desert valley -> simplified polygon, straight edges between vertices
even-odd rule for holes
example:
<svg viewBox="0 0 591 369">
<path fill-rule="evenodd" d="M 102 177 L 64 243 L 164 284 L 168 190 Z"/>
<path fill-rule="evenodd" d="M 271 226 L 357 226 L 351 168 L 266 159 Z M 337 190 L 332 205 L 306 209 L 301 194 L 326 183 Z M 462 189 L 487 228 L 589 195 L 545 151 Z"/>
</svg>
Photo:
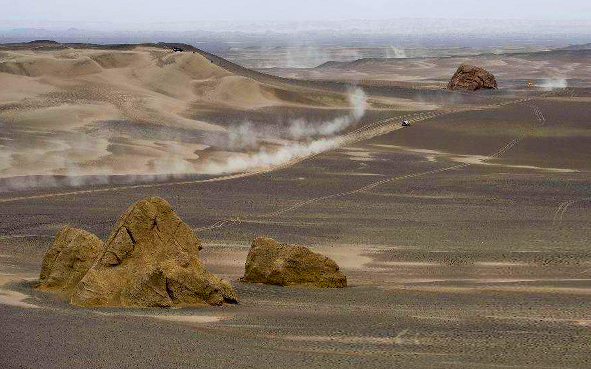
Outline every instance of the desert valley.
<svg viewBox="0 0 591 369">
<path fill-rule="evenodd" d="M 368 57 L 295 68 L 272 61 L 249 68 L 185 43 L 96 44 L 43 41 L 0 44 L 0 367 L 322 367 L 351 366 L 421 368 L 589 368 L 591 344 L 591 249 L 591 48 L 587 45 L 490 53 L 447 52 L 443 55 L 407 57 Z M 231 49 L 238 62 L 253 56 L 253 50 Z"/>
</svg>

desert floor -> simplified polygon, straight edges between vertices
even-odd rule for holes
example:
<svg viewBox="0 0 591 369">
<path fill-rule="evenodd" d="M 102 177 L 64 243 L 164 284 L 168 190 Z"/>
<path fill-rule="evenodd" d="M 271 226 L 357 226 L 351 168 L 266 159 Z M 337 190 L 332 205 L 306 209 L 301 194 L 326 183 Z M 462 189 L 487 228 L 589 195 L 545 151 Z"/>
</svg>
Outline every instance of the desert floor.
<svg viewBox="0 0 591 369">
<path fill-rule="evenodd" d="M 208 182 L 199 182 L 215 176 L 196 176 L 137 184 L 118 183 L 16 190 L 0 192 L 0 367 L 280 367 L 333 367 L 341 365 L 413 368 L 554 368 L 589 367 L 591 363 L 591 315 L 588 308 L 591 297 L 591 160 L 591 93 L 584 87 L 588 63 L 576 70 L 581 87 L 552 91 L 524 91 L 519 88 L 497 93 L 442 94 L 436 89 L 421 90 L 418 108 L 377 110 L 364 117 L 361 126 L 393 116 L 409 114 L 417 120 L 408 128 L 394 129 L 268 172 Z M 82 309 L 33 289 L 43 255 L 56 232 L 67 223 L 90 231 L 105 239 L 118 216 L 136 199 L 159 195 L 171 203 L 180 217 L 193 228 L 205 247 L 200 256 L 209 270 L 231 280 L 240 297 L 240 305 L 170 309 Z M 272 237 L 282 242 L 303 244 L 334 259 L 348 277 L 349 287 L 342 289 L 285 288 L 239 282 L 250 243 L 257 234 Z M 418 96 L 410 89 L 390 90 L 386 84 L 369 92 L 378 98 Z M 462 110 L 430 117 L 425 114 L 424 101 L 442 108 Z M 222 107 L 198 118 L 213 124 L 223 111 Z M 564 57 L 546 56 L 545 65 L 561 64 Z M 509 75 L 506 83 L 520 84 Z"/>
</svg>

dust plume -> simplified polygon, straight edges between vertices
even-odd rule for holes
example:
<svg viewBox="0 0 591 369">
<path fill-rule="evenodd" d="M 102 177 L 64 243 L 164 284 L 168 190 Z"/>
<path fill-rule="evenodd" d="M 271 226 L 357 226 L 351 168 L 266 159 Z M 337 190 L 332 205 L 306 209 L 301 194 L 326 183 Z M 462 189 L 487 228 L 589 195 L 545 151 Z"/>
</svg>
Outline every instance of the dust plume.
<svg viewBox="0 0 591 369">
<path fill-rule="evenodd" d="M 404 58 L 408 58 L 407 54 L 404 49 L 393 46 L 390 46 L 390 48 L 386 50 L 386 57 L 389 58 L 398 58 L 396 59 Z"/>
<path fill-rule="evenodd" d="M 209 174 L 217 174 L 238 172 L 256 168 L 275 166 L 303 157 L 317 154 L 338 147 L 341 138 L 332 136 L 359 121 L 365 114 L 367 107 L 367 95 L 360 89 L 356 89 L 349 92 L 348 97 L 351 109 L 349 114 L 328 121 L 317 123 L 301 119 L 292 121 L 286 129 L 276 131 L 262 130 L 257 130 L 252 124 L 247 122 L 229 130 L 229 144 L 239 145 L 231 149 L 241 149 L 245 147 L 255 147 L 265 138 L 287 138 L 306 141 L 291 142 L 274 149 L 269 149 L 263 146 L 253 153 L 237 153 L 220 161 L 209 160 L 203 168 L 203 172 Z"/>
<path fill-rule="evenodd" d="M 232 126 L 228 128 L 227 139 L 225 142 L 212 137 L 212 143 L 217 146 L 225 147 L 233 151 L 247 148 L 257 148 L 261 141 L 268 139 L 279 139 L 310 140 L 314 138 L 331 136 L 340 132 L 358 122 L 365 114 L 367 107 L 367 97 L 362 89 L 357 88 L 348 92 L 347 96 L 350 107 L 350 112 L 346 115 L 340 116 L 330 120 L 324 121 L 312 121 L 300 118 L 289 121 L 286 126 L 255 126 L 252 122 L 248 121 Z"/>
<path fill-rule="evenodd" d="M 336 118 L 330 121 L 320 123 L 308 122 L 301 119 L 292 121 L 289 127 L 289 138 L 298 139 L 315 136 L 328 136 L 339 132 L 345 129 L 361 119 L 365 114 L 367 107 L 367 95 L 359 88 L 349 92 L 348 97 L 349 102 L 352 108 L 349 115 Z"/>
<path fill-rule="evenodd" d="M 546 90 L 563 89 L 568 87 L 568 83 L 566 79 L 562 78 L 558 79 L 546 79 L 540 86 L 544 89 Z"/>
<path fill-rule="evenodd" d="M 317 154 L 333 149 L 339 146 L 340 138 L 335 137 L 331 138 L 323 138 L 303 143 L 298 142 L 289 144 L 272 151 L 262 146 L 255 154 L 237 154 L 226 158 L 223 162 L 207 161 L 202 170 L 203 173 L 212 175 L 217 174 L 233 173 L 240 172 L 257 168 L 266 168 L 283 164 L 299 158 Z"/>
</svg>

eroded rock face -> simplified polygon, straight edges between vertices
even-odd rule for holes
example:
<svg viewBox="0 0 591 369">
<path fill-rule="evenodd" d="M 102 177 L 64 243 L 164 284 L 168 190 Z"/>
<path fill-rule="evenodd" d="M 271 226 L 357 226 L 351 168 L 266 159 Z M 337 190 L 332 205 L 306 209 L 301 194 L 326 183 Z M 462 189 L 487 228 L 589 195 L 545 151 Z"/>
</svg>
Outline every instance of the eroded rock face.
<svg viewBox="0 0 591 369">
<path fill-rule="evenodd" d="M 193 232 L 176 214 L 166 201 L 158 197 L 152 197 L 137 202 L 127 209 L 117 222 L 105 244 L 100 256 L 75 288 L 71 297 L 72 304 L 84 306 L 117 306 L 166 307 L 179 304 L 207 304 L 218 305 L 237 302 L 237 296 L 229 283 L 206 271 L 197 255 L 202 246 Z"/>
<path fill-rule="evenodd" d="M 50 246 L 43 259 L 38 288 L 51 290 L 62 291 L 67 293 L 75 287 L 91 267 L 103 248 L 103 243 L 98 237 L 91 233 L 84 230 L 73 228 L 69 226 L 65 226 L 56 235 L 53 242 Z"/>
<path fill-rule="evenodd" d="M 481 89 L 497 89 L 497 83 L 494 75 L 485 70 L 485 69 L 469 65 L 461 65 L 457 70 L 446 87 L 450 90 L 461 90 L 461 89 L 474 91 Z"/>
<path fill-rule="evenodd" d="M 307 247 L 299 246 L 283 245 L 272 239 L 260 237 L 253 241 L 247 257 L 244 276 L 242 280 L 246 282 L 261 283 L 284 286 L 298 285 L 325 288 L 339 288 L 346 287 L 346 278 L 334 261 L 320 254 L 310 251 Z"/>
</svg>

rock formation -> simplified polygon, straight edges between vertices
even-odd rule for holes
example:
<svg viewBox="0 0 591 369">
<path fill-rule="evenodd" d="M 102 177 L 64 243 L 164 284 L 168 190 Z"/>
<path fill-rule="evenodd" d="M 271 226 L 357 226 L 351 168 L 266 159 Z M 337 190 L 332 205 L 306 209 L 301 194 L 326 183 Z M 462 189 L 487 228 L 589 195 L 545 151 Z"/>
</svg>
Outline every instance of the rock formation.
<svg viewBox="0 0 591 369">
<path fill-rule="evenodd" d="M 448 84 L 447 88 L 450 90 L 458 90 L 462 89 L 474 91 L 484 88 L 487 89 L 497 89 L 497 84 L 494 75 L 484 69 L 474 66 L 464 64 L 459 67 Z"/>
<path fill-rule="evenodd" d="M 339 288 L 346 287 L 346 278 L 333 260 L 317 253 L 310 251 L 307 247 L 299 246 L 283 245 L 272 239 L 260 237 L 253 241 L 247 257 L 244 276 L 242 280 L 246 282 L 261 283 L 284 286 L 298 285 L 325 288 Z"/>
<path fill-rule="evenodd" d="M 38 286 L 43 289 L 60 288 L 70 295 L 71 303 L 83 306 L 117 306 L 162 307 L 177 305 L 237 303 L 237 297 L 230 283 L 206 271 L 198 257 L 201 245 L 194 233 L 176 214 L 166 201 L 156 196 L 136 202 L 120 217 L 106 243 L 102 243 L 97 237 L 85 231 L 66 227 L 59 232 L 44 258 Z"/>
<path fill-rule="evenodd" d="M 166 307 L 174 305 L 203 304 L 220 305 L 224 303 L 237 303 L 237 297 L 231 285 L 220 278 L 206 271 L 198 257 L 198 253 L 201 248 L 200 242 L 189 227 L 178 217 L 166 201 L 156 196 L 136 202 L 120 217 L 106 242 L 101 255 L 76 287 L 70 300 L 73 304 L 85 306 L 107 305 L 111 306 Z"/>
<path fill-rule="evenodd" d="M 73 289 L 84 276 L 90 268 L 102 250 L 103 244 L 101 240 L 93 234 L 83 230 L 65 226 L 57 234 L 53 242 L 46 253 L 43 259 L 40 275 L 39 288 L 66 292 L 67 293 Z"/>
</svg>

